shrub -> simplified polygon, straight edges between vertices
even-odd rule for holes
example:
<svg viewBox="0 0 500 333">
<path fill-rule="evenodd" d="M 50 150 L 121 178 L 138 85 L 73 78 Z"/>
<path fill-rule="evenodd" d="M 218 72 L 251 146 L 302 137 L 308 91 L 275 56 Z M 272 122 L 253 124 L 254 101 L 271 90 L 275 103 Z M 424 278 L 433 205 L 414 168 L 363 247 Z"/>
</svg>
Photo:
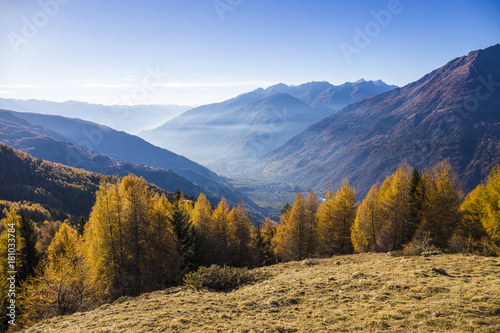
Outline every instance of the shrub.
<svg viewBox="0 0 500 333">
<path fill-rule="evenodd" d="M 487 256 L 500 256 L 500 248 L 495 245 L 493 241 L 487 237 L 484 237 L 479 240 L 475 240 L 470 236 L 466 238 L 466 237 L 456 234 L 454 234 L 449 243 L 449 248 L 452 253 L 470 253 L 478 255 Z"/>
<path fill-rule="evenodd" d="M 184 278 L 184 284 L 189 288 L 197 290 L 206 289 L 216 291 L 225 291 L 237 288 L 243 285 L 259 281 L 265 278 L 265 276 L 262 272 L 255 270 L 249 270 L 246 268 L 238 268 L 226 266 L 222 267 L 215 265 L 208 267 L 201 267 L 196 271 L 187 274 Z"/>
<path fill-rule="evenodd" d="M 421 255 L 422 253 L 435 251 L 438 249 L 431 245 L 432 241 L 431 237 L 429 232 L 424 232 L 421 236 L 414 239 L 409 243 L 403 246 L 403 250 L 402 252 L 404 256 Z"/>
</svg>

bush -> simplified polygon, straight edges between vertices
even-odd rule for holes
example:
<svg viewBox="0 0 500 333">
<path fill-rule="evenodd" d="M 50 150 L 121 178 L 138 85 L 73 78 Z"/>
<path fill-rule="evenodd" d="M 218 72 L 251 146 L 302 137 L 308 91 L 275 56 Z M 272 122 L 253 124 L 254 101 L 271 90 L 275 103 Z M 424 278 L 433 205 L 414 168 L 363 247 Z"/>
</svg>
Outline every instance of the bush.
<svg viewBox="0 0 500 333">
<path fill-rule="evenodd" d="M 432 243 L 432 239 L 430 237 L 430 232 L 426 232 L 422 235 L 414 239 L 409 243 L 403 246 L 403 250 L 402 252 L 404 256 L 408 256 L 421 255 L 422 253 L 435 251 L 438 250 L 436 247 L 429 245 Z"/>
<path fill-rule="evenodd" d="M 470 236 L 466 238 L 466 237 L 456 234 L 454 234 L 449 243 L 449 248 L 452 253 L 468 253 L 485 256 L 500 256 L 500 248 L 495 245 L 488 237 L 484 237 L 479 240 L 475 240 Z"/>
<path fill-rule="evenodd" d="M 249 270 L 246 268 L 238 268 L 225 266 L 221 267 L 217 265 L 213 265 L 209 267 L 201 267 L 196 271 L 187 274 L 184 278 L 184 284 L 189 288 L 197 290 L 206 289 L 214 291 L 225 291 L 237 288 L 243 285 L 259 281 L 265 278 L 264 274 L 262 272 L 255 270 Z"/>
</svg>

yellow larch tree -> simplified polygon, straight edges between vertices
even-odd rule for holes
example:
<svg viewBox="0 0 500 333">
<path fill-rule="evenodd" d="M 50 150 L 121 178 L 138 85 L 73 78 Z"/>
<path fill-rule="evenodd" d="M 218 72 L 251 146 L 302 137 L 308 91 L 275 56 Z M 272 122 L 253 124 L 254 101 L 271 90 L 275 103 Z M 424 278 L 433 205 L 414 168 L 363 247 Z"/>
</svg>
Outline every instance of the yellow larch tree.
<svg viewBox="0 0 500 333">
<path fill-rule="evenodd" d="M 212 216 L 212 222 L 210 228 L 210 242 L 212 247 L 209 251 L 209 262 L 220 265 L 224 265 L 229 263 L 231 254 L 229 248 L 229 219 L 230 209 L 228 203 L 224 197 L 223 197 L 215 209 Z"/>
<path fill-rule="evenodd" d="M 229 235 L 229 249 L 231 256 L 230 265 L 239 267 L 250 266 L 252 265 L 252 256 L 254 252 L 252 240 L 253 226 L 248 217 L 247 209 L 244 203 L 240 201 L 237 206 L 232 209 L 228 217 L 229 223 L 228 227 Z"/>
<path fill-rule="evenodd" d="M 388 177 L 383 183 L 379 192 L 380 201 L 382 208 L 382 218 L 384 222 L 379 234 L 376 244 L 376 251 L 391 251 L 401 249 L 405 242 L 411 239 L 413 235 L 413 231 L 408 228 L 410 221 L 410 186 L 412 174 L 412 168 L 405 163 L 397 169 L 395 173 Z"/>
<path fill-rule="evenodd" d="M 204 266 L 208 266 L 213 263 L 209 261 L 211 257 L 210 252 L 216 244 L 211 241 L 213 241 L 212 234 L 212 206 L 203 193 L 201 193 L 194 205 L 194 207 L 190 214 L 190 220 L 196 231 L 200 249 L 200 265 Z"/>
<path fill-rule="evenodd" d="M 152 199 L 149 216 L 150 222 L 147 226 L 147 230 L 148 238 L 146 262 L 144 266 L 145 273 L 151 280 L 152 287 L 163 288 L 179 280 L 181 262 L 180 258 L 178 241 L 173 232 L 172 227 L 169 222 L 169 216 L 172 205 L 164 195 L 155 194 Z"/>
<path fill-rule="evenodd" d="M 322 257 L 328 257 L 333 255 L 337 246 L 338 237 L 337 236 L 334 224 L 335 214 L 335 194 L 330 187 L 326 194 L 326 199 L 321 204 L 317 213 L 317 226 L 316 230 L 317 238 L 317 254 Z"/>
<path fill-rule="evenodd" d="M 75 229 L 64 222 L 48 248 L 48 260 L 43 263 L 36 275 L 28 279 L 24 285 L 21 297 L 21 305 L 24 324 L 30 324 L 44 318 L 60 315 L 65 315 L 79 311 L 91 309 L 105 300 L 105 285 L 93 279 L 87 262 L 81 250 L 81 241 Z"/>
<path fill-rule="evenodd" d="M 500 245 L 500 166 L 496 166 L 493 170 L 489 176 L 485 188 L 485 194 L 486 200 L 484 200 L 485 204 L 485 212 L 483 220 L 483 225 L 486 231 L 493 241 L 498 245 Z"/>
<path fill-rule="evenodd" d="M 120 296 L 125 283 L 125 270 L 126 256 L 124 248 L 125 247 L 122 211 L 117 207 L 121 206 L 121 199 L 119 195 L 118 185 L 115 180 L 113 183 L 105 181 L 101 182 L 100 187 L 96 194 L 96 200 L 88 221 L 85 228 L 84 237 L 84 248 L 85 256 L 92 272 L 93 280 L 102 284 L 110 288 L 109 292 L 115 296 Z"/>
<path fill-rule="evenodd" d="M 422 222 L 416 233 L 415 238 L 423 237 L 422 235 L 428 234 L 431 240 L 431 244 L 440 248 L 446 248 L 456 228 L 460 224 L 461 216 L 460 208 L 463 196 L 460 183 L 457 175 L 448 161 L 444 160 L 439 163 L 433 168 L 429 183 L 426 187 Z"/>
<path fill-rule="evenodd" d="M 275 254 L 279 259 L 286 261 L 304 259 L 307 255 L 307 245 L 308 243 L 306 219 L 306 204 L 302 192 L 299 192 L 296 197 L 291 209 L 285 210 L 283 215 L 277 228 L 276 234 L 273 240 L 273 243 Z"/>
<path fill-rule="evenodd" d="M 276 224 L 272 221 L 270 217 L 267 217 L 263 223 L 259 226 L 261 241 L 260 247 L 261 247 L 262 260 L 262 264 L 269 265 L 275 263 L 276 261 L 274 254 L 273 243 L 273 239 L 276 233 L 277 228 Z"/>
<path fill-rule="evenodd" d="M 355 252 L 369 252 L 375 249 L 376 242 L 384 221 L 382 213 L 382 208 L 379 197 L 380 187 L 380 183 L 377 182 L 369 191 L 366 197 L 358 208 L 355 221 L 352 227 L 351 236 L 352 241 Z"/>
<path fill-rule="evenodd" d="M 334 193 L 332 189 L 327 192 L 326 199 L 321 205 L 318 211 L 317 217 L 318 229 L 317 227 L 318 247 L 318 255 L 323 256 L 330 256 L 334 254 L 343 254 L 352 253 L 353 249 L 351 239 L 351 229 L 356 216 L 357 204 L 357 199 L 355 189 L 351 187 L 347 179 L 344 179 L 340 188 Z"/>
<path fill-rule="evenodd" d="M 316 251 L 317 243 L 316 238 L 317 240 L 317 228 L 316 217 L 319 206 L 319 201 L 315 192 L 312 188 L 308 194 L 306 201 L 305 212 L 305 235 L 306 241 L 305 252 L 305 256 L 309 257 L 314 255 Z"/>
</svg>

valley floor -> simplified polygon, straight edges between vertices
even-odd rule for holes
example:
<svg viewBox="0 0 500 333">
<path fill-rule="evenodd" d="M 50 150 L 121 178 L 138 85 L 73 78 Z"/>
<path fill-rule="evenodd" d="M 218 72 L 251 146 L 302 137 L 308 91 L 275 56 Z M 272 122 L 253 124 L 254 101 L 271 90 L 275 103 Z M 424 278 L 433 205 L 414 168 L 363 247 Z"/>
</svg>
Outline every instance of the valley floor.
<svg viewBox="0 0 500 333">
<path fill-rule="evenodd" d="M 460 332 L 500 332 L 500 258 L 481 257 L 469 255 L 439 255 L 427 257 L 394 257 L 388 254 L 358 254 L 317 260 L 315 265 L 305 265 L 301 262 L 292 262 L 261 268 L 271 275 L 267 280 L 226 293 L 205 291 L 201 292 L 177 288 L 146 294 L 136 298 L 124 298 L 93 311 L 45 320 L 26 332 L 346 332 L 350 331 L 431 332 L 447 331 Z"/>
<path fill-rule="evenodd" d="M 293 204 L 296 194 L 301 190 L 307 192 L 307 189 L 303 189 L 296 185 L 289 183 L 266 179 L 250 178 L 239 176 L 232 176 L 225 179 L 230 183 L 231 187 L 232 186 L 241 193 L 250 198 L 262 208 L 266 216 L 269 215 L 273 220 L 278 221 L 281 215 L 281 211 L 286 203 Z M 261 221 L 252 221 L 255 222 L 263 222 Z"/>
</svg>

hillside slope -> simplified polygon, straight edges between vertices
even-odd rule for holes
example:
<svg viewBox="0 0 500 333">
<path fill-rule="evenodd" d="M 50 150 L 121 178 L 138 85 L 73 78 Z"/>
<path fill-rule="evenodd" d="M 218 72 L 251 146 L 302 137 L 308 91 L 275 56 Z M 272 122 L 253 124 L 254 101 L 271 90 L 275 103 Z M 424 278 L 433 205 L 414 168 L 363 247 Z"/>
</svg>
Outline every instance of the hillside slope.
<svg viewBox="0 0 500 333">
<path fill-rule="evenodd" d="M 33 157 L 84 169 L 91 172 L 108 175 L 126 176 L 131 173 L 144 178 L 148 181 L 167 191 L 174 192 L 178 189 L 182 190 L 186 195 L 198 196 L 202 188 L 170 170 L 139 165 L 135 165 L 121 160 L 112 158 L 106 155 L 93 152 L 70 142 L 64 137 L 41 126 L 31 124 L 25 120 L 17 117 L 7 111 L 0 111 L 0 141 L 14 148 L 29 154 Z M 205 191 L 209 199 L 216 204 L 221 198 L 210 191 Z"/>
<path fill-rule="evenodd" d="M 340 256 L 318 260 L 316 265 L 306 266 L 297 261 L 263 268 L 270 276 L 267 280 L 229 292 L 200 292 L 176 288 L 145 294 L 136 298 L 124 298 L 93 311 L 49 319 L 25 331 L 27 332 L 152 332 L 156 331 L 185 332 L 333 332 L 349 331 L 376 332 L 380 331 L 411 332 L 449 331 L 458 332 L 498 332 L 500 328 L 500 259 L 465 255 L 442 255 L 430 257 L 392 257 L 388 254 L 363 254 L 359 255 Z"/>
<path fill-rule="evenodd" d="M 362 195 L 367 193 L 369 187 L 377 181 L 381 181 L 404 161 L 422 169 L 432 166 L 442 159 L 448 159 L 460 175 L 468 190 L 476 186 L 500 160 L 500 54 L 500 43 L 484 50 L 470 52 L 468 56 L 455 59 L 417 81 L 400 88 L 372 97 L 351 105 L 309 127 L 264 157 L 259 163 L 266 174 L 304 186 L 325 189 L 331 181 L 334 188 L 338 186 L 344 177 L 348 177 Z"/>
<path fill-rule="evenodd" d="M 23 119 L 33 125 L 40 126 L 77 146 L 76 155 L 67 159 L 67 152 L 57 162 L 76 167 L 86 167 L 88 151 L 94 156 L 96 152 L 102 160 L 102 154 L 115 160 L 132 164 L 146 166 L 148 171 L 140 175 L 154 177 L 148 180 L 162 187 L 169 186 L 167 190 L 173 190 L 169 187 L 177 187 L 186 193 L 197 196 L 202 189 L 209 196 L 214 198 L 217 203 L 222 195 L 233 204 L 237 204 L 242 195 L 232 188 L 219 176 L 207 168 L 184 157 L 153 145 L 138 137 L 87 121 L 57 116 L 7 111 L 16 117 Z M 255 211 L 260 208 L 248 198 L 244 198 L 248 206 Z M 154 174 L 153 170 L 159 168 L 172 173 L 162 175 Z M 173 182 L 174 173 L 182 177 Z M 137 171 L 142 167 L 132 167 Z M 82 147 L 87 153 L 81 153 Z M 36 137 L 35 144 L 39 141 Z"/>
<path fill-rule="evenodd" d="M 111 180 L 113 175 L 104 175 L 37 158 L 0 142 L 0 200 L 15 202 L 20 202 L 24 201 L 41 204 L 68 214 L 74 215 L 74 217 L 83 216 L 88 217 L 95 202 L 95 194 L 99 187 L 101 180 Z M 164 194 L 170 201 L 175 196 L 174 191 L 168 191 L 158 187 L 150 182 L 148 186 L 153 192 Z M 168 179 L 170 171 L 166 170 L 159 173 Z M 195 196 L 186 194 L 186 199 L 194 200 Z M 118 169 L 114 176 L 119 174 Z M 141 172 L 145 171 L 139 168 Z"/>
<path fill-rule="evenodd" d="M 39 159 L 0 143 L 0 199 L 11 201 L 29 201 L 47 205 L 54 208 L 76 216 L 83 215 L 88 217 L 95 201 L 95 193 L 99 186 L 101 175 L 74 168 L 69 167 Z"/>
</svg>

